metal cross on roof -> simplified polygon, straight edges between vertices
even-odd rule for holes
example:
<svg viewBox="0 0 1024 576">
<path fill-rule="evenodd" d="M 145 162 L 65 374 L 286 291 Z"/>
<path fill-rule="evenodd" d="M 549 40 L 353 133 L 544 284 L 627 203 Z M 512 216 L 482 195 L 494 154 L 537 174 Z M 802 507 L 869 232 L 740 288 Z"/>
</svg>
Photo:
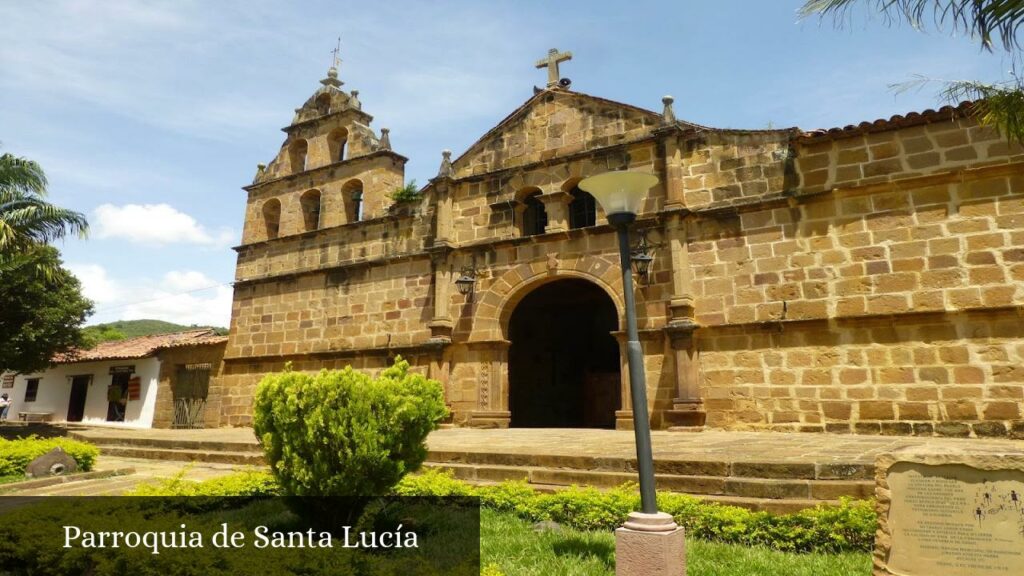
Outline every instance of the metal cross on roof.
<svg viewBox="0 0 1024 576">
<path fill-rule="evenodd" d="M 340 50 L 340 44 L 341 40 L 340 35 L 337 40 L 337 44 L 335 49 L 331 51 L 333 55 L 332 67 L 336 69 L 339 67 L 340 63 L 340 56 L 339 58 Z"/>
<path fill-rule="evenodd" d="M 536 64 L 536 68 L 542 68 L 547 67 L 548 71 L 548 77 L 547 88 L 557 87 L 559 80 L 559 63 L 572 59 L 572 52 L 559 53 L 557 48 L 550 49 L 546 58 L 539 60 Z"/>
</svg>

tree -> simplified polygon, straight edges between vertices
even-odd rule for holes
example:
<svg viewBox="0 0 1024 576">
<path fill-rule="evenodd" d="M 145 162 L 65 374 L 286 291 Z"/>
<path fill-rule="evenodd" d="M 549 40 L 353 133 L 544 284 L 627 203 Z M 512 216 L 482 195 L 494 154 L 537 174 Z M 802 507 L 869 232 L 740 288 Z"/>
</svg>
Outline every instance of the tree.
<svg viewBox="0 0 1024 576">
<path fill-rule="evenodd" d="M 916 29 L 926 28 L 928 16 L 937 28 L 950 27 L 953 33 L 962 32 L 978 40 L 984 50 L 991 52 L 996 45 L 1013 56 L 1014 68 L 1019 58 L 1021 45 L 1016 35 L 1024 19 L 1024 0 L 874 0 L 875 6 L 889 22 L 905 20 Z M 986 83 L 970 80 L 943 82 L 942 97 L 954 105 L 962 100 L 973 100 L 974 104 L 970 113 L 982 125 L 993 126 L 1012 142 L 1024 144 L 1024 79 L 1011 70 L 1011 80 L 995 83 Z M 807 0 L 799 12 L 802 18 L 817 15 L 822 18 L 832 16 L 836 25 L 842 25 L 854 4 L 864 4 L 866 0 Z"/>
<path fill-rule="evenodd" d="M 57 268 L 47 268 L 56 260 L 35 254 L 49 243 L 74 232 L 83 237 L 88 229 L 88 223 L 82 214 L 56 206 L 46 202 L 47 180 L 42 169 L 36 162 L 7 153 L 0 155 L 0 274 L 23 266 L 25 262 L 33 261 L 44 274 L 58 274 Z"/>
<path fill-rule="evenodd" d="M 10 370 L 21 373 L 30 373 L 46 368 L 55 354 L 68 352 L 86 346 L 80 327 L 92 312 L 92 303 L 81 295 L 79 281 L 63 267 L 56 248 L 41 246 L 32 249 L 29 256 L 21 259 L 21 263 L 12 269 L 0 272 L 0 370 Z"/>
<path fill-rule="evenodd" d="M 99 344 L 104 342 L 124 340 L 128 337 L 124 332 L 110 325 L 87 326 L 83 331 L 84 340 L 86 348 L 92 348 Z"/>
</svg>

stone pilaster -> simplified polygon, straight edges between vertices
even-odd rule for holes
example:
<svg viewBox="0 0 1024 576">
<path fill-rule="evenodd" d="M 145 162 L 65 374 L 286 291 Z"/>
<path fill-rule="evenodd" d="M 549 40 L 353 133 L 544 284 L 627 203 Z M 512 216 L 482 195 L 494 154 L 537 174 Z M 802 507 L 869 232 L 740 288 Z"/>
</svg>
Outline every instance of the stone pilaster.
<svg viewBox="0 0 1024 576">
<path fill-rule="evenodd" d="M 700 390 L 699 360 L 693 332 L 699 327 L 694 320 L 694 306 L 692 270 L 690 266 L 687 244 L 687 234 L 688 220 L 681 216 L 673 216 L 666 227 L 669 254 L 672 276 L 672 293 L 669 303 L 669 320 L 665 329 L 671 358 L 675 366 L 676 396 L 673 400 L 673 409 L 665 414 L 666 423 L 673 427 L 686 427 L 703 426 L 707 418 Z"/>
</svg>

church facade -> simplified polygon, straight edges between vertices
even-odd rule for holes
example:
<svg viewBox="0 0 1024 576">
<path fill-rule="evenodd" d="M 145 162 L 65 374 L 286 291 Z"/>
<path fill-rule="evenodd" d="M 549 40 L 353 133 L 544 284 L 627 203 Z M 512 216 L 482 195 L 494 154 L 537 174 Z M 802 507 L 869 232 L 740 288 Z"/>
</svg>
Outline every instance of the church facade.
<svg viewBox="0 0 1024 576">
<path fill-rule="evenodd" d="M 622 287 L 615 234 L 592 197 L 577 186 L 585 177 L 620 168 L 658 176 L 633 229 L 637 250 L 654 258 L 635 289 L 653 426 L 963 436 L 1024 435 L 1024 150 L 968 119 L 968 104 L 824 131 L 716 129 L 679 120 L 667 96 L 658 112 L 573 91 L 557 75 L 563 55 L 553 52 L 546 61 L 550 82 L 457 157 L 445 150 L 437 176 L 420 191 L 403 193 L 405 157 L 392 150 L 388 131 L 375 131 L 355 92 L 345 92 L 334 68 L 297 112 L 279 152 L 246 189 L 245 226 L 238 257 L 229 342 L 217 384 L 222 394 L 221 425 L 249 425 L 254 387 L 267 372 L 345 367 L 379 371 L 398 354 L 443 385 L 455 425 L 493 427 L 630 427 L 632 416 L 625 365 Z"/>
</svg>

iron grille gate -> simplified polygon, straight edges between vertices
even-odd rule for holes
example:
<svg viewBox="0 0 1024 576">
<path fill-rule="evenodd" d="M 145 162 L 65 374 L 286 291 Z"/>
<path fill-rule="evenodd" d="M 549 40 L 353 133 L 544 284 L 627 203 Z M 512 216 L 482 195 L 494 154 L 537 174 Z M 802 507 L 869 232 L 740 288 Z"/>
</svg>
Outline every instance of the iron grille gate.
<svg viewBox="0 0 1024 576">
<path fill-rule="evenodd" d="M 211 364 L 191 364 L 179 366 L 176 375 L 173 391 L 174 411 L 173 428 L 203 428 L 206 403 L 208 394 Z"/>
</svg>

